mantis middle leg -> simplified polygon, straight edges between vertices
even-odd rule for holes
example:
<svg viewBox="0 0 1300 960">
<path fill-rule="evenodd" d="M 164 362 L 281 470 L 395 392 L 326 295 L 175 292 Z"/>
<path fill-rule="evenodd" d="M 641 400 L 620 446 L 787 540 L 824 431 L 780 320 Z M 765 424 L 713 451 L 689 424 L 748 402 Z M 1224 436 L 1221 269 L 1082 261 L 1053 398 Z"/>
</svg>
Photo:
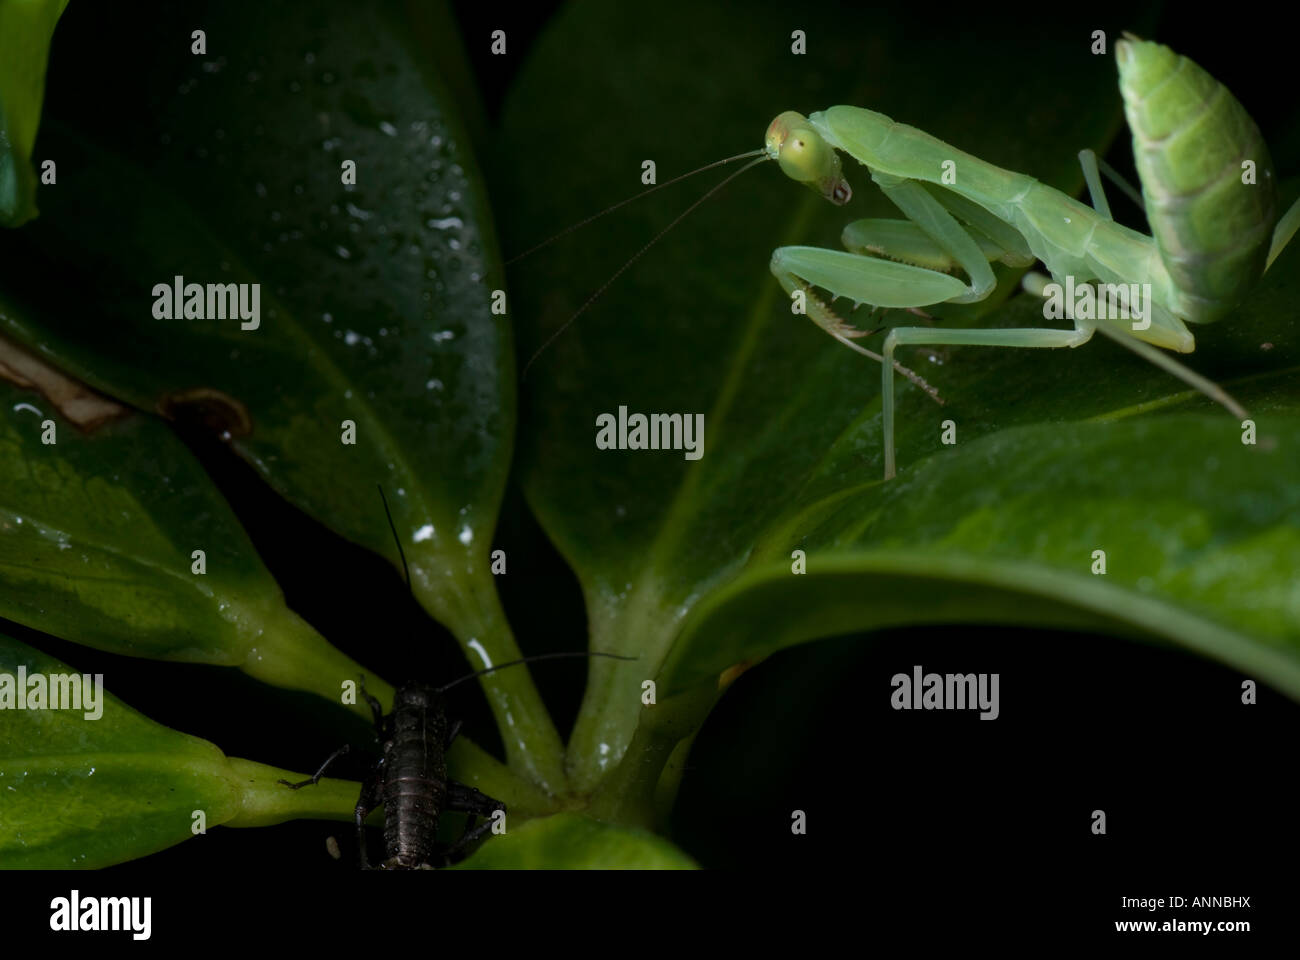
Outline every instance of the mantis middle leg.
<svg viewBox="0 0 1300 960">
<path fill-rule="evenodd" d="M 1108 220 L 1113 220 L 1108 202 L 1105 196 L 1100 176 L 1103 172 L 1140 210 L 1145 211 L 1145 205 L 1139 191 L 1135 188 L 1112 167 L 1098 157 L 1092 149 L 1083 149 L 1078 155 L 1094 209 Z"/>
<path fill-rule="evenodd" d="M 974 345 L 1036 348 L 1078 347 L 1092 338 L 1095 328 L 1092 324 L 1076 319 L 1073 331 L 1046 328 L 970 329 L 894 328 L 886 338 L 882 352 L 887 361 L 891 361 L 896 347 L 901 344 L 916 345 Z M 884 468 L 884 480 L 890 479 L 896 474 L 894 442 L 894 406 L 892 364 L 887 362 L 882 365 L 882 414 L 885 463 Z"/>
<path fill-rule="evenodd" d="M 978 240 L 976 235 L 959 224 L 942 202 L 916 182 L 877 175 L 882 191 L 906 213 L 912 226 L 900 229 L 898 236 L 916 241 L 903 250 L 881 249 L 883 255 L 903 258 L 923 247 L 927 255 L 919 260 L 960 266 L 970 279 L 969 285 L 944 272 L 873 257 L 809 247 L 781 248 L 774 253 L 772 269 L 787 290 L 807 282 L 828 289 L 832 294 L 882 306 L 921 307 L 941 302 L 970 302 L 986 297 L 996 284 L 989 262 L 998 245 Z M 1073 330 L 1029 328 L 981 330 L 967 329 L 894 328 L 886 339 L 882 352 L 882 425 L 885 453 L 884 479 L 895 476 L 893 371 L 895 350 L 899 344 L 1008 346 L 1015 347 L 1073 347 L 1089 341 L 1095 329 L 1091 324 L 1076 320 Z M 1018 259 L 1024 251 L 1012 251 Z"/>
</svg>

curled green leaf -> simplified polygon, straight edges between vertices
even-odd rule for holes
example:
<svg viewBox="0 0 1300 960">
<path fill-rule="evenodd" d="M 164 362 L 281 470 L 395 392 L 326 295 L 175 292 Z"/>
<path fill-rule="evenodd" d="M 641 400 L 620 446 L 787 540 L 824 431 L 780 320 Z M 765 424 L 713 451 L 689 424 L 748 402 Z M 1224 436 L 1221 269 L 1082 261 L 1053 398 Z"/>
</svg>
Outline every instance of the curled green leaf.
<svg viewBox="0 0 1300 960">
<path fill-rule="evenodd" d="M 267 825 L 305 816 L 349 820 L 356 800 L 356 784 L 324 778 L 314 790 L 291 791 L 275 782 L 281 777 L 299 781 L 301 775 L 226 756 L 212 743 L 156 724 L 102 689 L 103 684 L 17 641 L 0 634 L 0 869 L 93 869 L 141 857 L 190 839 L 217 825 L 246 826 Z M 49 696 L 52 678 L 76 676 L 80 710 L 59 708 Z M 40 708 L 33 704 L 39 681 L 46 693 Z M 87 681 L 84 689 L 99 688 L 88 700 L 80 684 Z M 19 694 L 18 678 L 27 681 Z"/>
<path fill-rule="evenodd" d="M 46 66 L 53 32 L 69 0 L 8 0 L 0 5 L 0 226 L 16 227 L 37 215 L 35 197 L 37 178 L 30 162 L 39 124 L 45 83 Z"/>
<path fill-rule="evenodd" d="M 339 703 L 344 681 L 355 681 L 365 670 L 328 643 L 316 630 L 286 607 L 280 590 L 221 495 L 184 445 L 158 419 L 116 407 L 114 417 L 83 433 L 45 396 L 0 380 L 0 615 L 72 641 L 129 656 L 233 666 L 268 683 L 313 692 Z M 370 673 L 371 691 L 390 702 L 392 688 Z"/>
</svg>

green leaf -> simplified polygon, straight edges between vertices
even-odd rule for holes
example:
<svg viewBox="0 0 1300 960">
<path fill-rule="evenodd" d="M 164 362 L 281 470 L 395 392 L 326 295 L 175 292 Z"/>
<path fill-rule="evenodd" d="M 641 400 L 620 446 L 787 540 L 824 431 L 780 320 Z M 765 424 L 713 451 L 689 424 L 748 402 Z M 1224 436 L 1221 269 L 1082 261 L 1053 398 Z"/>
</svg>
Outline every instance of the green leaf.
<svg viewBox="0 0 1300 960">
<path fill-rule="evenodd" d="M 285 605 L 283 595 L 234 516 L 197 461 L 160 420 L 99 400 L 100 420 L 89 432 L 81 432 L 39 394 L 0 382 L 0 615 L 72 641 L 129 656 L 233 666 L 265 682 L 316 693 L 338 703 L 342 682 L 366 674 L 376 695 L 391 703 L 392 688 L 333 647 Z M 0 351 L 0 372 L 21 370 L 31 379 L 43 377 L 50 393 L 71 391 L 12 348 Z M 195 574 L 195 550 L 203 550 L 204 574 Z M 82 395 L 79 412 L 95 401 Z"/>
<path fill-rule="evenodd" d="M 595 804 L 603 816 L 649 819 L 656 770 L 705 715 L 720 670 L 800 640 L 897 623 L 986 621 L 1058 625 L 1168 638 L 1235 664 L 1296 695 L 1297 615 L 1288 579 L 1297 557 L 1294 358 L 1296 277 L 1294 249 L 1235 317 L 1199 331 L 1193 366 L 1227 385 L 1258 418 L 1259 444 L 1244 447 L 1239 425 L 1179 382 L 1100 337 L 1076 352 L 967 348 L 899 354 L 941 390 L 943 408 L 909 385 L 899 388 L 899 478 L 883 485 L 878 366 L 838 346 L 791 310 L 767 267 L 772 248 L 797 242 L 837 248 L 839 230 L 858 216 L 898 216 L 851 159 L 852 205 L 837 210 L 765 165 L 727 188 L 622 275 L 531 368 L 521 435 L 522 474 L 531 506 L 582 580 L 595 647 L 641 654 L 637 663 L 592 663 L 592 680 L 569 750 L 575 785 L 603 790 Z M 759 9 L 672 4 L 651 22 L 623 22 L 592 4 L 570 8 L 543 39 L 506 110 L 500 155 L 513 161 L 500 175 L 513 217 L 508 247 L 517 250 L 638 189 L 642 160 L 655 159 L 660 183 L 702 162 L 756 147 L 775 113 L 849 103 L 872 107 L 995 164 L 1076 192 L 1080 147 L 1104 148 L 1121 115 L 1113 58 L 1090 55 L 1083 23 L 1046 32 L 1029 22 L 987 24 L 948 34 L 927 29 L 928 11 L 895 10 L 889 18 L 837 9 L 834 32 L 818 31 L 808 58 L 789 54 L 789 22 Z M 689 201 L 666 190 L 526 261 L 513 280 L 526 357 Z M 594 447 L 597 415 L 628 411 L 705 414 L 705 457 L 692 463 L 677 452 L 611 452 Z M 1042 304 L 1016 295 L 980 325 L 1041 326 Z M 641 682 L 659 674 L 657 705 L 641 707 Z M 940 443 L 942 420 L 958 423 L 957 448 Z M 1107 577 L 1091 574 L 1093 550 L 1108 550 Z M 806 550 L 808 574 L 792 576 L 793 550 Z M 990 51 L 1004 51 L 1012 71 L 991 70 Z M 560 132 L 562 149 L 532 149 Z M 910 326 L 919 321 L 900 313 L 884 320 Z M 559 276 L 560 257 L 581 265 Z"/>
<path fill-rule="evenodd" d="M 37 179 L 31 164 L 31 156 L 39 124 L 48 55 L 53 31 L 69 0 L 10 0 L 0 5 L 0 226 L 16 227 L 37 215 L 35 196 Z"/>
<path fill-rule="evenodd" d="M 0 314 L 0 327 L 92 385 L 142 409 L 204 416 L 283 495 L 339 533 L 399 563 L 375 485 L 386 491 L 420 602 L 470 649 L 496 663 L 519 655 L 495 593 L 488 555 L 510 457 L 514 424 L 513 355 L 508 317 L 491 311 L 491 293 L 504 287 L 492 220 L 468 140 L 429 55 L 447 44 L 427 31 L 447 18 L 409 18 L 401 4 L 249 2 L 210 4 L 202 18 L 166 2 L 71 14 L 62 35 L 72 58 L 91 47 L 152 68 L 110 77 L 95 99 L 51 85 L 49 141 L 66 171 L 40 222 L 10 238 L 0 253 L 13 266 L 0 286 L 28 312 Z M 483 678 L 513 765 L 553 788 L 563 784 L 559 742 L 526 671 L 506 671 Z M 238 319 L 156 318 L 156 289 L 179 275 L 188 283 L 260 283 L 260 325 L 248 330 Z M 104 100 L 157 107 L 128 124 L 101 115 Z M 206 31 L 207 56 L 192 55 L 190 33 L 197 23 Z M 356 163 L 356 184 L 345 183 L 344 163 Z M 344 444 L 345 421 L 355 425 L 355 444 Z"/>
<path fill-rule="evenodd" d="M 55 709 L 5 703 L 0 716 L 0 867 L 7 869 L 92 869 L 134 859 L 190 839 L 200 810 L 204 827 L 269 825 L 304 816 L 350 820 L 357 795 L 357 784 L 323 778 L 315 789 L 292 791 L 275 782 L 280 778 L 300 781 L 302 775 L 223 755 L 213 743 L 159 726 L 103 690 L 93 709 Z M 16 683 L 40 674 L 48 690 L 51 677 L 74 675 L 67 665 L 0 634 L 0 697 L 17 697 Z"/>
<path fill-rule="evenodd" d="M 541 819 L 531 820 L 485 842 L 481 848 L 454 869 L 586 869 L 605 870 L 628 869 L 695 869 L 697 864 L 666 840 L 644 831 L 604 824 L 573 813 L 565 813 Z"/>
<path fill-rule="evenodd" d="M 1082 384 L 1072 371 L 1047 391 L 1041 386 L 1051 373 L 1008 353 L 977 370 L 952 371 L 962 393 L 945 415 L 973 428 L 955 450 L 942 447 L 936 422 L 910 431 L 922 453 L 915 464 L 892 483 L 841 479 L 856 457 L 845 443 L 836 444 L 799 496 L 756 545 L 744 574 L 691 611 L 660 678 L 670 693 L 714 676 L 719 669 L 816 636 L 914 622 L 921 610 L 926 622 L 994 622 L 1056 626 L 1163 639 L 1226 662 L 1300 699 L 1300 613 L 1294 605 L 1294 571 L 1300 560 L 1300 466 L 1300 400 L 1293 386 L 1294 366 L 1274 354 L 1272 344 L 1295 342 L 1300 325 L 1285 309 L 1300 293 L 1300 250 L 1289 251 L 1226 325 L 1201 332 L 1213 375 L 1249 407 L 1257 423 L 1257 443 L 1242 444 L 1243 428 L 1204 399 L 1112 347 L 1078 358 Z M 1016 303 L 998 313 L 998 322 L 1026 326 L 1033 321 L 1032 304 Z M 791 552 L 799 548 L 810 556 L 808 577 L 791 577 Z M 1107 410 L 1109 401 L 1136 386 L 1144 403 Z M 1093 573 L 1097 549 L 1106 551 L 1105 576 Z M 999 409 L 999 396 L 1020 398 L 1012 410 Z M 878 428 L 862 433 L 879 444 Z"/>
</svg>

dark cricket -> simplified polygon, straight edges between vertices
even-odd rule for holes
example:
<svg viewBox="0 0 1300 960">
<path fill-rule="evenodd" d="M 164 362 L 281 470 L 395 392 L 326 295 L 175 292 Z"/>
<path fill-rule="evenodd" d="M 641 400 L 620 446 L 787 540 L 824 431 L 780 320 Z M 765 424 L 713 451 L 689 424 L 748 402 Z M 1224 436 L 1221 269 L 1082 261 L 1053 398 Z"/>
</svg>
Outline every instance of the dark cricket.
<svg viewBox="0 0 1300 960">
<path fill-rule="evenodd" d="M 379 868 L 392 870 L 433 869 L 435 865 L 445 865 L 493 826 L 490 819 L 476 826 L 477 816 L 491 817 L 498 810 L 505 815 L 505 805 L 473 788 L 448 779 L 446 754 L 459 730 L 460 724 L 449 725 L 441 689 L 424 683 L 409 683 L 398 688 L 392 712 L 385 717 L 380 702 L 361 688 L 371 708 L 383 753 L 362 788 L 355 812 L 360 869 L 369 869 L 364 821 L 377 806 L 384 805 L 384 858 Z M 440 815 L 444 809 L 470 813 L 463 835 L 452 844 L 440 849 L 436 839 Z M 316 784 L 334 760 L 348 753 L 351 745 L 345 745 L 329 757 L 313 777 L 299 783 L 281 782 L 293 789 Z"/>
<path fill-rule="evenodd" d="M 362 677 L 361 691 L 372 711 L 377 741 L 381 746 L 381 757 L 363 784 L 354 815 L 360 869 L 369 870 L 364 820 L 382 804 L 384 808 L 384 857 L 378 869 L 395 870 L 431 869 L 449 865 L 506 815 L 506 804 L 448 777 L 446 755 L 461 728 L 461 722 L 449 723 L 443 693 L 464 681 L 505 668 L 548 659 L 572 657 L 605 657 L 630 661 L 638 658 L 599 652 L 580 651 L 543 654 L 522 658 L 468 673 L 443 686 L 411 681 L 396 690 L 392 712 L 385 716 L 380 702 L 366 691 Z M 449 845 L 437 844 L 439 820 L 443 810 L 467 813 L 468 817 L 462 836 Z M 330 766 L 352 749 L 347 743 L 328 757 L 312 777 L 297 783 L 278 781 L 294 790 L 317 784 Z M 377 488 L 401 559 L 406 583 L 410 589 L 409 567 L 381 484 Z M 478 816 L 489 818 L 479 825 Z"/>
</svg>

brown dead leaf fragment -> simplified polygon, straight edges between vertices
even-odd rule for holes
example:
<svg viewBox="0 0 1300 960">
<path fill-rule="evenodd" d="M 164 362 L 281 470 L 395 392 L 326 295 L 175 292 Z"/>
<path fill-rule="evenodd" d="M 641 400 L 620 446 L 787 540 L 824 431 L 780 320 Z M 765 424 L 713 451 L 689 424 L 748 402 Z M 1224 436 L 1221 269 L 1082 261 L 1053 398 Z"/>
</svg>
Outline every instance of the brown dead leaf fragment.
<svg viewBox="0 0 1300 960">
<path fill-rule="evenodd" d="M 166 394 L 159 399 L 157 406 L 158 412 L 167 419 L 196 421 L 216 433 L 224 440 L 246 436 L 252 432 L 253 425 L 247 407 L 239 400 L 221 391 L 212 388 L 200 387 Z"/>
<path fill-rule="evenodd" d="M 69 421 L 80 430 L 87 433 L 93 432 L 108 423 L 126 416 L 131 412 L 129 408 L 101 395 L 79 381 L 68 376 L 27 350 L 0 336 L 0 377 L 20 387 L 38 390 Z"/>
</svg>

